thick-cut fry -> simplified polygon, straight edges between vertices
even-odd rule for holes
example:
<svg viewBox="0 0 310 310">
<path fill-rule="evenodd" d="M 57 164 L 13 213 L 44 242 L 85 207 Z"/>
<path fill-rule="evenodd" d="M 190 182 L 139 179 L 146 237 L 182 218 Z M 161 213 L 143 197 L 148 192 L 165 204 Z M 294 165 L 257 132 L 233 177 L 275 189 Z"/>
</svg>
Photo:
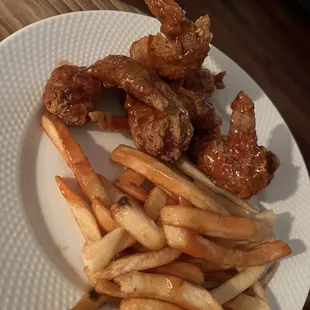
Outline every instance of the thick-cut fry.
<svg viewBox="0 0 310 310">
<path fill-rule="evenodd" d="M 208 187 L 214 192 L 220 195 L 225 197 L 240 206 L 253 213 L 257 213 L 257 209 L 256 211 L 250 204 L 245 201 L 222 189 L 216 186 L 199 168 L 183 155 L 179 160 L 175 163 L 179 170 L 180 170 L 193 179 L 198 181 L 202 183 L 206 186 Z"/>
<path fill-rule="evenodd" d="M 149 249 L 154 250 L 160 250 L 166 245 L 165 238 L 164 234 L 161 228 L 157 226 L 153 220 L 147 216 L 145 212 L 125 196 L 121 197 L 117 203 L 112 206 L 110 211 L 113 218 L 126 230 L 135 237 L 137 241 Z"/>
<path fill-rule="evenodd" d="M 118 227 L 106 235 L 101 239 L 97 241 L 85 245 L 82 251 L 82 257 L 85 264 L 89 270 L 93 272 L 97 270 L 105 267 L 112 259 L 116 254 L 129 247 L 133 245 L 136 241 L 133 236 L 127 233 L 122 227 Z"/>
<path fill-rule="evenodd" d="M 267 288 L 266 287 L 272 279 L 277 271 L 280 265 L 280 263 L 278 262 L 274 262 L 274 263 L 270 265 L 266 273 L 261 279 L 260 281 L 263 288 Z"/>
<path fill-rule="evenodd" d="M 119 227 L 119 224 L 111 217 L 110 212 L 102 203 L 99 198 L 95 198 L 91 206 L 91 208 L 96 219 L 102 230 L 106 232 L 109 232 L 113 230 L 118 227 Z"/>
<path fill-rule="evenodd" d="M 47 113 L 41 117 L 41 126 L 47 135 L 60 152 L 69 167 L 73 172 L 82 190 L 92 202 L 96 197 L 100 198 L 103 203 L 106 207 L 110 206 L 112 203 L 100 181 L 97 175 L 93 170 L 88 160 L 80 147 L 70 135 L 66 126 L 54 115 Z"/>
<path fill-rule="evenodd" d="M 66 200 L 75 218 L 76 222 L 80 229 L 86 241 L 86 242 L 90 242 L 100 240 L 102 236 L 94 215 L 91 212 L 86 202 L 81 198 L 79 194 L 72 189 L 65 180 L 58 176 L 56 176 L 55 179 L 61 193 Z"/>
<path fill-rule="evenodd" d="M 167 200 L 168 196 L 163 190 L 156 186 L 149 192 L 149 194 L 144 204 L 144 210 L 149 217 L 155 221 L 157 220 L 159 216 L 159 212 L 162 207 L 166 205 Z"/>
<path fill-rule="evenodd" d="M 92 121 L 97 124 L 99 128 L 103 131 L 108 132 L 129 132 L 128 118 L 124 116 L 119 116 L 113 115 L 108 112 L 94 111 L 88 114 Z"/>
<path fill-rule="evenodd" d="M 144 298 L 130 298 L 128 299 L 123 299 L 120 305 L 120 310 L 184 310 L 184 308 L 165 302 L 159 300 Z"/>
<path fill-rule="evenodd" d="M 143 175 L 152 182 L 157 185 L 168 190 L 178 196 L 184 197 L 186 199 L 196 206 L 202 209 L 208 209 L 223 214 L 227 214 L 226 210 L 191 182 L 186 179 L 182 178 L 165 165 L 151 156 L 125 145 L 120 145 L 112 152 L 111 156 L 112 160 L 129 168 Z"/>
<path fill-rule="evenodd" d="M 126 294 L 120 290 L 120 287 L 113 282 L 106 279 L 99 279 L 95 276 L 93 272 L 92 272 L 86 267 L 84 270 L 89 282 L 98 294 L 103 294 L 114 297 L 125 298 L 127 297 L 127 294 Z"/>
<path fill-rule="evenodd" d="M 224 304 L 228 301 L 234 298 L 240 294 L 247 289 L 256 282 L 266 269 L 266 266 L 262 266 L 248 267 L 243 271 L 239 273 L 230 279 L 211 291 L 212 296 L 221 304 Z"/>
<path fill-rule="evenodd" d="M 177 277 L 196 284 L 202 284 L 204 280 L 204 275 L 200 268 L 196 265 L 191 263 L 179 261 L 175 261 L 165 265 L 151 269 L 150 272 L 152 273 L 168 275 Z"/>
<path fill-rule="evenodd" d="M 261 244 L 275 241 L 275 237 L 274 234 L 271 234 L 261 241 L 257 242 L 251 242 L 244 244 L 236 245 L 236 248 L 242 250 L 248 250 L 257 246 Z"/>
<path fill-rule="evenodd" d="M 107 295 L 103 294 L 100 294 L 93 289 L 88 292 L 84 294 L 80 300 L 77 303 L 71 310 L 94 310 L 98 308 L 109 300 L 111 299 L 111 297 Z"/>
<path fill-rule="evenodd" d="M 169 263 L 173 261 L 179 257 L 181 253 L 180 251 L 167 247 L 166 247 L 158 251 L 153 251 L 140 253 L 129 255 L 111 262 L 103 269 L 96 271 L 95 276 L 99 278 L 112 279 L 120 275 L 136 270 L 140 271 L 149 269 L 164 265 Z"/>
<path fill-rule="evenodd" d="M 196 208 L 177 206 L 164 206 L 160 212 L 160 216 L 162 223 L 185 228 L 195 231 L 207 236 L 219 237 L 226 239 L 260 241 L 264 239 L 272 233 L 268 225 L 261 221 L 242 217 L 228 216 L 222 216 L 216 213 Z"/>
<path fill-rule="evenodd" d="M 131 297 L 136 297 L 153 298 L 172 303 L 190 310 L 213 310 L 222 309 L 222 307 L 215 301 L 210 293 L 200 286 L 195 285 L 176 277 L 163 275 L 142 273 L 134 271 L 128 274 L 120 276 L 113 280 L 121 287 L 121 291 L 128 294 Z"/>
<path fill-rule="evenodd" d="M 205 259 L 219 265 L 225 265 L 245 267 L 252 266 L 259 266 L 291 254 L 291 250 L 285 242 L 281 241 L 276 241 L 262 244 L 247 251 L 243 251 L 236 249 L 227 249 L 193 232 L 186 229 L 174 227 L 175 226 L 164 225 L 163 227 L 168 245 L 194 257 Z"/>
<path fill-rule="evenodd" d="M 239 296 L 232 300 L 226 303 L 224 306 L 230 308 L 228 309 L 237 310 L 270 310 L 268 303 L 261 299 L 261 298 L 249 296 L 245 294 L 240 294 Z"/>
<path fill-rule="evenodd" d="M 214 192 L 208 187 L 202 183 L 196 180 L 195 179 L 194 184 L 202 190 L 204 191 L 211 197 L 221 205 L 232 215 L 246 217 L 255 213 L 249 211 L 249 210 L 242 207 L 234 202 L 223 196 Z"/>
</svg>

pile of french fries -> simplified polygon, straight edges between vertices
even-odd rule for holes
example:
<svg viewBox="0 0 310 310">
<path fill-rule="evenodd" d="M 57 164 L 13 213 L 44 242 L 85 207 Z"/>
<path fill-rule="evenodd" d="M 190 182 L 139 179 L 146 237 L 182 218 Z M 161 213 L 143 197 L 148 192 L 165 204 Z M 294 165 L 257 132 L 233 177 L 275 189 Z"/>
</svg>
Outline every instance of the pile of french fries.
<svg viewBox="0 0 310 310">
<path fill-rule="evenodd" d="M 74 174 L 79 186 L 88 199 L 86 202 L 63 178 L 56 176 L 56 181 L 61 193 L 67 202 L 85 239 L 85 245 L 81 253 L 85 266 L 85 272 L 89 281 L 91 288 L 72 309 L 79 310 L 93 310 L 115 297 L 121 299 L 120 309 L 125 310 L 154 309 L 191 310 L 236 309 L 240 310 L 269 309 L 264 290 L 279 266 L 277 260 L 290 254 L 291 250 L 286 243 L 275 239 L 273 231 L 275 218 L 271 210 L 259 213 L 247 203 L 218 188 L 186 158 L 179 160 L 174 167 L 169 167 L 143 152 L 124 145 L 119 146 L 110 154 L 113 161 L 127 167 L 116 184 L 112 184 L 103 175 L 97 175 L 80 147 L 70 135 L 66 126 L 55 115 L 45 114 L 40 121 L 46 134 L 57 148 Z M 150 190 L 144 186 L 146 181 L 151 182 L 153 186 Z"/>
</svg>

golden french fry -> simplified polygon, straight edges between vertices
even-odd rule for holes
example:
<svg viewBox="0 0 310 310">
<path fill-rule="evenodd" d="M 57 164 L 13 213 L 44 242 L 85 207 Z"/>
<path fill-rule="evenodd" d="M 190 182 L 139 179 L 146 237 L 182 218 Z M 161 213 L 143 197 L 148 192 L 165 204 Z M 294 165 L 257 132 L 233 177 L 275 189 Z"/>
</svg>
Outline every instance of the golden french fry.
<svg viewBox="0 0 310 310">
<path fill-rule="evenodd" d="M 162 223 L 185 228 L 195 231 L 207 236 L 217 237 L 227 239 L 241 240 L 260 241 L 264 239 L 272 233 L 268 225 L 261 221 L 253 219 L 233 216 L 223 216 L 214 212 L 200 209 L 182 206 L 164 206 L 160 212 L 160 216 Z"/>
<path fill-rule="evenodd" d="M 200 182 L 212 190 L 213 192 L 225 197 L 240 206 L 249 211 L 253 213 L 257 213 L 257 209 L 256 211 L 250 204 L 243 200 L 226 191 L 223 190 L 215 185 L 199 168 L 183 155 L 175 164 L 179 170 L 180 170 L 187 175 L 191 177 L 191 178 Z"/>
<path fill-rule="evenodd" d="M 108 232 L 112 231 L 113 230 L 118 227 L 119 227 L 119 224 L 111 217 L 110 212 L 102 203 L 99 198 L 95 198 L 91 206 L 92 211 L 99 225 L 103 231 Z"/>
<path fill-rule="evenodd" d="M 264 264 L 263 266 L 248 267 L 230 279 L 211 291 L 212 296 L 221 304 L 225 304 L 228 301 L 233 299 L 243 292 L 256 282 L 264 272 L 266 268 Z"/>
<path fill-rule="evenodd" d="M 116 254 L 129 247 L 133 245 L 136 241 L 133 236 L 127 233 L 122 227 L 118 227 L 107 234 L 99 240 L 85 245 L 82 251 L 82 256 L 84 263 L 92 273 L 93 272 L 100 269 L 105 267 L 112 259 Z"/>
<path fill-rule="evenodd" d="M 144 210 L 149 217 L 153 220 L 156 221 L 158 218 L 160 209 L 166 204 L 168 197 L 168 196 L 163 190 L 156 186 L 149 192 L 149 194 L 144 204 Z"/>
<path fill-rule="evenodd" d="M 133 236 L 135 237 L 138 242 L 149 249 L 154 250 L 160 250 L 166 245 L 165 238 L 164 234 L 161 228 L 157 226 L 153 220 L 147 216 L 147 214 L 139 207 L 131 201 L 125 196 L 121 197 L 117 203 L 112 206 L 110 211 L 113 218 L 127 231 Z"/>
<path fill-rule="evenodd" d="M 151 269 L 150 272 L 152 273 L 168 275 L 177 277 L 193 283 L 200 284 L 204 283 L 204 275 L 200 268 L 196 265 L 191 263 L 179 261 L 175 261 L 165 265 Z"/>
<path fill-rule="evenodd" d="M 66 200 L 69 207 L 84 237 L 86 242 L 90 242 L 100 240 L 102 236 L 96 220 L 94 216 L 89 209 L 88 204 L 82 199 L 78 193 L 74 191 L 64 179 L 56 175 L 55 179 L 61 193 Z"/>
<path fill-rule="evenodd" d="M 228 249 L 217 244 L 203 237 L 196 233 L 183 228 L 178 228 L 173 226 L 165 225 L 163 227 L 167 242 L 170 247 L 175 248 L 185 253 L 197 258 L 201 258 L 220 265 L 238 266 L 243 267 L 256 266 L 260 266 L 291 254 L 291 250 L 285 242 L 281 241 L 276 241 L 259 245 L 247 251 L 243 251 L 236 249 Z"/>
<path fill-rule="evenodd" d="M 103 294 L 100 294 L 93 289 L 88 292 L 84 294 L 80 300 L 77 303 L 71 310 L 94 310 L 98 308 L 112 298 L 107 295 Z"/>
<path fill-rule="evenodd" d="M 173 261 L 179 257 L 181 253 L 180 251 L 167 247 L 166 247 L 158 251 L 153 251 L 140 253 L 129 255 L 111 262 L 103 269 L 99 270 L 95 273 L 95 277 L 108 279 L 112 279 L 120 275 L 136 270 L 140 271 L 145 270 L 167 264 Z"/>
<path fill-rule="evenodd" d="M 244 294 L 240 294 L 239 296 L 232 300 L 226 303 L 224 306 L 230 308 L 228 309 L 237 310 L 270 310 L 268 303 L 261 299 L 257 297 L 247 296 L 249 295 Z"/>
<path fill-rule="evenodd" d="M 278 269 L 280 264 L 279 262 L 274 262 L 274 263 L 270 265 L 265 275 L 261 278 L 260 282 L 264 289 L 268 285 L 274 276 Z"/>
<path fill-rule="evenodd" d="M 120 286 L 122 292 L 129 295 L 129 297 L 139 297 L 157 299 L 175 304 L 189 310 L 213 310 L 222 309 L 222 307 L 215 301 L 210 293 L 202 287 L 188 282 L 176 277 L 163 275 L 142 273 L 135 271 L 125 275 L 121 275 L 113 280 Z"/>
<path fill-rule="evenodd" d="M 123 299 L 120 305 L 120 310 L 171 310 L 184 310 L 184 308 L 165 302 L 159 300 L 144 298 L 131 298 L 127 299 Z"/>
<path fill-rule="evenodd" d="M 255 242 L 251 242 L 244 244 L 237 245 L 239 244 L 237 244 L 236 248 L 242 250 L 248 250 L 257 246 L 261 244 L 275 241 L 275 237 L 274 234 L 271 234 L 261 241 Z"/>
<path fill-rule="evenodd" d="M 128 118 L 125 116 L 119 116 L 113 115 L 108 112 L 95 111 L 87 113 L 89 116 L 94 123 L 96 123 L 101 130 L 107 132 L 129 132 Z"/>
<path fill-rule="evenodd" d="M 119 180 L 118 185 L 120 188 L 122 190 L 127 194 L 137 200 L 140 201 L 144 202 L 148 196 L 148 192 L 142 186 L 145 180 L 145 177 L 138 173 L 130 169 L 126 169 L 124 173 L 121 176 Z"/>
<path fill-rule="evenodd" d="M 100 181 L 97 175 L 92 168 L 87 158 L 80 147 L 70 135 L 66 126 L 54 115 L 47 113 L 41 117 L 41 126 L 47 135 L 60 152 L 69 167 L 73 172 L 82 190 L 92 202 L 97 196 L 101 200 L 106 207 L 110 206 L 112 203 Z"/>
<path fill-rule="evenodd" d="M 120 145 L 112 152 L 111 156 L 112 160 L 129 168 L 141 174 L 156 185 L 169 191 L 178 196 L 184 197 L 186 199 L 196 206 L 202 209 L 208 209 L 223 214 L 227 214 L 227 211 L 204 192 L 191 182 L 186 179 L 182 178 L 165 165 L 151 156 L 125 145 Z"/>
<path fill-rule="evenodd" d="M 232 215 L 246 217 L 250 215 L 258 213 L 251 212 L 247 209 L 244 208 L 232 201 L 225 197 L 214 192 L 207 186 L 200 182 L 196 180 L 195 179 L 194 184 L 202 190 L 204 191 L 211 197 L 221 205 Z"/>
<path fill-rule="evenodd" d="M 106 279 L 99 279 L 95 276 L 93 272 L 92 272 L 86 267 L 84 270 L 89 282 L 94 288 L 97 293 L 107 295 L 113 297 L 126 298 L 128 294 L 126 294 L 120 290 L 120 287 L 113 282 Z"/>
</svg>

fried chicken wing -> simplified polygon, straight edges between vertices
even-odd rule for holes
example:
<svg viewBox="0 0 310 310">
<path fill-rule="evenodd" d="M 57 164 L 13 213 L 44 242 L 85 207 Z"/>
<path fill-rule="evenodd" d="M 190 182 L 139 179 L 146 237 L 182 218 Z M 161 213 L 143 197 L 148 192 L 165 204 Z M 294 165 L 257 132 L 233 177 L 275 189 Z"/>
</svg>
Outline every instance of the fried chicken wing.
<svg viewBox="0 0 310 310">
<path fill-rule="evenodd" d="M 125 56 L 118 56 L 110 55 L 102 60 L 98 61 L 86 70 L 85 74 L 100 79 L 106 87 L 119 86 L 136 98 L 128 97 L 127 101 L 125 106 L 128 112 L 130 129 L 134 139 L 135 144 L 144 151 L 165 161 L 172 161 L 177 160 L 188 147 L 193 134 L 193 130 L 188 112 L 184 107 L 182 101 L 177 95 L 165 82 L 160 79 L 156 73 L 143 68 L 138 62 Z"/>
<path fill-rule="evenodd" d="M 255 125 L 255 121 L 254 104 L 251 100 L 242 90 L 231 104 L 232 113 L 229 132 L 227 137 L 216 133 L 208 134 L 199 134 L 192 140 L 190 153 L 200 169 L 206 173 L 214 182 L 218 186 L 244 199 L 248 199 L 266 187 L 271 181 L 277 168 L 279 167 L 279 161 L 276 155 L 269 151 L 263 146 L 258 146 Z"/>
<path fill-rule="evenodd" d="M 46 84 L 42 97 L 43 102 L 49 112 L 59 117 L 66 125 L 83 125 L 88 119 L 88 112 L 93 111 L 99 99 L 100 92 L 102 88 L 100 80 L 92 77 L 81 74 L 81 72 L 84 68 L 73 65 L 66 64 L 54 69 L 49 79 Z"/>
<path fill-rule="evenodd" d="M 201 68 L 193 73 L 186 79 L 184 80 L 183 87 L 194 92 L 198 95 L 204 100 L 207 100 L 214 93 L 216 89 L 221 89 L 226 88 L 224 84 L 223 79 L 226 74 L 224 71 L 217 74 L 212 74 L 210 70 L 206 68 Z"/>
<path fill-rule="evenodd" d="M 181 79 L 185 78 L 195 71 L 200 68 L 210 49 L 210 44 L 212 37 L 209 29 L 210 25 L 210 21 L 208 16 L 202 16 L 194 22 L 188 20 L 185 16 L 180 6 L 173 0 L 145 0 L 145 1 L 153 15 L 158 18 L 161 23 L 161 33 L 144 37 L 133 43 L 130 49 L 130 53 L 131 57 L 139 61 L 145 67 L 153 69 L 162 77 L 169 80 Z"/>
</svg>

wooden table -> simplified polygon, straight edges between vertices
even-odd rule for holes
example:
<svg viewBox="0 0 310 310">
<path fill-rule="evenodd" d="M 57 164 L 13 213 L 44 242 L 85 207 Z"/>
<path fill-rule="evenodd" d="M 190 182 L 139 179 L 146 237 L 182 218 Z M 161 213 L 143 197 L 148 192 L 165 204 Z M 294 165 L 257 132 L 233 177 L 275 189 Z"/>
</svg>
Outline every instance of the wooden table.
<svg viewBox="0 0 310 310">
<path fill-rule="evenodd" d="M 212 43 L 240 65 L 263 89 L 274 103 L 288 124 L 294 135 L 302 152 L 308 168 L 310 168 L 310 48 L 310 16 L 293 0 L 289 1 L 281 0 L 203 0 L 180 0 L 179 2 L 191 19 L 207 13 L 211 16 L 212 31 L 215 35 Z M 106 9 L 113 10 L 118 10 L 150 14 L 142 0 L 20 0 L 16 1 L 8 0 L 0 0 L 0 40 L 21 28 L 36 21 L 52 16 L 73 11 Z M 310 310 L 310 301 L 309 299 L 304 309 Z"/>
</svg>

